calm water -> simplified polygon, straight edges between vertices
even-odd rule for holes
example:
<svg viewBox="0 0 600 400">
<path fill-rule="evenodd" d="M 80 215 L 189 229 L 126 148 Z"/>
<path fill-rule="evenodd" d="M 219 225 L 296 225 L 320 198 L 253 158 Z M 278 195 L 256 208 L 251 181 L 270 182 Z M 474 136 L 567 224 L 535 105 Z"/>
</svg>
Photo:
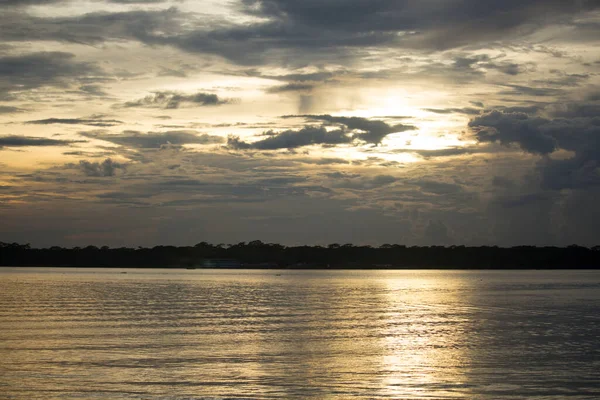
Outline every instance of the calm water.
<svg viewBox="0 0 600 400">
<path fill-rule="evenodd" d="M 273 271 L 161 270 L 5 269 L 0 269 L 0 399 L 142 399 L 417 398 L 600 398 L 600 272 L 530 271 L 513 272 L 421 271 Z"/>
</svg>

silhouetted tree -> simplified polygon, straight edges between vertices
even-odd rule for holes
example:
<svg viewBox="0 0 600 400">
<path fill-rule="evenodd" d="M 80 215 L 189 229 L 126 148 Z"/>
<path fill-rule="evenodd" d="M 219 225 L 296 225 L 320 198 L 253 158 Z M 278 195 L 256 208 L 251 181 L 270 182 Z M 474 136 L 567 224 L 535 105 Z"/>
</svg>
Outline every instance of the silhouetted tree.
<svg viewBox="0 0 600 400">
<path fill-rule="evenodd" d="M 298 246 L 288 247 L 274 243 L 265 243 L 259 240 L 224 246 L 201 242 L 191 247 L 157 246 L 150 248 L 115 248 L 90 246 L 84 247 L 64 248 L 55 246 L 44 249 L 31 248 L 30 244 L 6 243 L 0 242 L 0 266 L 67 266 L 90 267 L 199 267 L 206 264 L 205 260 L 236 260 L 242 267 L 253 268 L 278 267 L 287 268 L 420 268 L 498 269 L 503 268 L 521 269 L 528 268 L 548 269 L 555 268 L 600 268 L 600 245 L 589 248 L 573 245 L 564 248 L 523 246 L 504 248 L 496 246 L 469 247 L 461 246 L 450 246 L 408 247 L 396 244 L 386 244 L 379 247 L 332 244 L 326 246 Z"/>
</svg>

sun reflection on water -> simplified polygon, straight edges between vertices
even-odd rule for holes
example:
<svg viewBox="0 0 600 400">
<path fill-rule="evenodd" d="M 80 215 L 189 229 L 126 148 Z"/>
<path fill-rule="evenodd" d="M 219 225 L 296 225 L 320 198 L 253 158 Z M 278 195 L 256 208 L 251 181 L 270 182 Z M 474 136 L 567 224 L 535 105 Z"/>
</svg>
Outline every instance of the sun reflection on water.
<svg viewBox="0 0 600 400">
<path fill-rule="evenodd" d="M 468 364 L 468 355 L 465 351 L 465 325 L 469 323 L 461 311 L 457 303 L 464 301 L 465 297 L 459 298 L 461 282 L 458 276 L 433 274 L 416 272 L 410 279 L 390 277 L 384 280 L 386 304 L 386 322 L 382 340 L 383 352 L 382 361 L 383 391 L 385 395 L 394 398 L 416 398 L 427 397 L 432 388 L 436 388 L 436 394 L 448 397 L 459 397 L 464 395 L 463 389 L 467 386 L 464 366 Z"/>
</svg>

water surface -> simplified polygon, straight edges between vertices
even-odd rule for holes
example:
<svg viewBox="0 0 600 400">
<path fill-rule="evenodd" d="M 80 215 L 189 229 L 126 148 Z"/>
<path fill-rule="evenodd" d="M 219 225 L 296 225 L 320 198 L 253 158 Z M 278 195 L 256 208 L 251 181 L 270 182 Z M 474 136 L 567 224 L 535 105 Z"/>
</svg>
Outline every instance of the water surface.
<svg viewBox="0 0 600 400">
<path fill-rule="evenodd" d="M 600 398 L 600 271 L 305 271 L 50 269 L 0 268 L 0 394 L 5 399 L 143 399 L 212 399 L 457 398 Z"/>
</svg>

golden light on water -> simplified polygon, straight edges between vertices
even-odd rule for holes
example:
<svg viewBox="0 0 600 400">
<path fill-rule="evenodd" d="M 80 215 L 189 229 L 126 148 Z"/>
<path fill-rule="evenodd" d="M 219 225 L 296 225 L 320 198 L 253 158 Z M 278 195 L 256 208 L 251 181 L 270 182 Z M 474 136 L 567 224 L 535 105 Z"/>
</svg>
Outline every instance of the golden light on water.
<svg viewBox="0 0 600 400">
<path fill-rule="evenodd" d="M 468 356 L 464 344 L 469 339 L 464 336 L 463 326 L 469 322 L 460 316 L 460 308 L 457 303 L 465 302 L 465 298 L 459 295 L 464 284 L 457 274 L 450 273 L 444 276 L 438 274 L 420 271 L 414 271 L 401 278 L 391 276 L 385 280 L 385 296 L 387 300 L 386 321 L 383 343 L 383 361 L 385 394 L 393 398 L 417 398 L 428 397 L 431 387 L 436 387 L 438 396 L 460 397 L 462 386 L 466 379 L 464 365 Z"/>
<path fill-rule="evenodd" d="M 62 269 L 3 269 L 0 296 L 0 357 L 4 369 L 2 393 L 19 400 L 48 397 L 79 398 L 91 395 L 104 398 L 123 396 L 185 398 L 250 396 L 254 398 L 394 399 L 531 397 L 548 391 L 581 393 L 592 399 L 590 383 L 597 374 L 592 354 L 585 359 L 590 363 L 582 366 L 580 351 L 597 347 L 592 308 L 582 305 L 597 302 L 598 292 L 588 289 L 599 282 L 596 271 L 571 272 L 567 282 L 562 271 L 509 273 L 502 271 L 394 271 L 152 270 Z M 579 341 L 566 343 L 553 335 L 547 317 L 566 334 L 581 334 Z M 547 358 L 553 354 L 572 368 L 559 368 Z"/>
</svg>

